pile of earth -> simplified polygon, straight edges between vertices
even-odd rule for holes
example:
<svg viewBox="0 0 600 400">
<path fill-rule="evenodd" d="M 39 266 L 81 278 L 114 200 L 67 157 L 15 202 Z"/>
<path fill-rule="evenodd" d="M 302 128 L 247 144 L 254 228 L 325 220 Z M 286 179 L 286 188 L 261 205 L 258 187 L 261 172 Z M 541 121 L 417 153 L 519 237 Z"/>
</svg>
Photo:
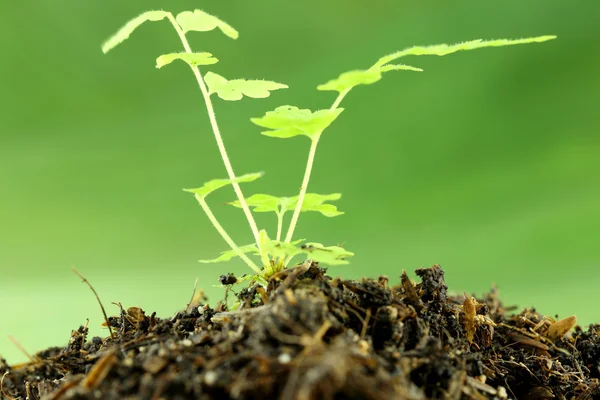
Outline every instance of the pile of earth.
<svg viewBox="0 0 600 400">
<path fill-rule="evenodd" d="M 225 301 L 212 309 L 199 294 L 194 297 L 188 307 L 171 318 L 159 318 L 136 307 L 122 310 L 120 316 L 107 318 L 112 330 L 110 336 L 88 338 L 86 326 L 72 332 L 65 348 L 51 348 L 35 354 L 29 363 L 11 366 L 0 358 L 1 399 L 300 399 L 538 399 L 600 399 L 600 325 L 592 325 L 585 331 L 570 317 L 558 321 L 528 309 L 514 316 L 499 302 L 495 290 L 481 298 L 448 295 L 443 270 L 438 266 L 416 270 L 422 282 L 414 284 L 403 271 L 398 286 L 391 286 L 387 277 L 357 281 L 329 277 L 317 264 L 304 264 L 283 271 L 271 278 L 267 288 L 250 284 L 235 294 L 241 305 L 236 311 L 229 311 Z M 221 277 L 221 283 L 232 283 L 237 279 L 230 275 Z"/>
</svg>

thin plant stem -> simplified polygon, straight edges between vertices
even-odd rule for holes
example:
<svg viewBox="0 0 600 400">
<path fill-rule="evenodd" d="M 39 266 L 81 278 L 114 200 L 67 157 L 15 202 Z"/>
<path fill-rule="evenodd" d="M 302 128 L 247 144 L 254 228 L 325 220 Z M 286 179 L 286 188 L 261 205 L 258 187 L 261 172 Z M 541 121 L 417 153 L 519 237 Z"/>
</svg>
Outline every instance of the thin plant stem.
<svg viewBox="0 0 600 400">
<path fill-rule="evenodd" d="M 8 335 L 9 340 L 33 363 L 39 361 L 39 359 L 37 356 L 33 356 L 22 346 L 20 342 L 15 339 L 12 335 Z"/>
<path fill-rule="evenodd" d="M 302 206 L 307 190 L 308 185 L 310 178 L 314 161 L 316 151 L 320 136 L 320 134 L 311 140 L 311 146 L 309 152 L 307 163 L 304 176 L 300 190 L 298 202 L 293 214 L 287 234 L 285 239 L 285 243 L 290 243 L 292 239 L 295 227 L 298 221 Z"/>
<path fill-rule="evenodd" d="M 346 89 L 345 91 L 341 92 L 340 93 L 330 108 L 330 111 L 332 111 L 338 108 L 338 107 L 341 102 L 351 89 Z"/>
<path fill-rule="evenodd" d="M 303 180 L 301 186 L 297 204 L 292 217 L 285 239 L 285 243 L 290 243 L 292 239 L 297 224 L 309 183 L 317 147 L 320 138 L 320 134 L 313 138 L 312 140 L 310 149 Z M 337 108 L 350 89 L 348 89 L 340 93 L 330 108 L 330 112 Z"/>
<path fill-rule="evenodd" d="M 283 212 L 277 212 L 277 220 L 278 218 L 277 227 L 277 233 L 276 240 L 278 241 L 282 240 L 281 239 L 283 224 Z"/>
<path fill-rule="evenodd" d="M 106 325 L 108 327 L 111 339 L 115 339 L 115 335 L 114 334 L 108 318 L 107 314 L 98 294 L 95 289 L 91 284 L 75 267 L 71 267 L 72 270 L 82 281 L 84 283 L 89 287 L 95 296 L 98 302 L 104 317 Z"/>
<path fill-rule="evenodd" d="M 284 260 L 284 267 L 286 267 L 287 269 L 287 267 L 293 258 L 294 257 L 293 255 L 288 257 Z"/>
<path fill-rule="evenodd" d="M 218 221 L 215 216 L 212 212 L 208 205 L 206 201 L 203 197 L 196 195 L 196 198 L 205 213 L 215 228 L 227 243 L 244 262 L 261 277 L 263 276 L 263 273 L 259 267 L 250 259 L 240 249 Z"/>
<path fill-rule="evenodd" d="M 213 105 L 207 88 L 200 71 L 197 66 L 190 66 L 194 74 L 204 98 L 210 122 L 217 144 L 222 159 L 230 180 L 232 180 L 232 185 L 252 231 L 256 243 L 260 250 L 259 231 L 256 222 L 247 204 L 239 183 L 235 181 L 236 177 L 231 163 L 227 154 L 221 134 L 217 123 Z M 193 53 L 185 35 L 181 28 L 171 13 L 169 13 L 168 17 L 179 36 L 184 48 L 187 53 Z"/>
</svg>

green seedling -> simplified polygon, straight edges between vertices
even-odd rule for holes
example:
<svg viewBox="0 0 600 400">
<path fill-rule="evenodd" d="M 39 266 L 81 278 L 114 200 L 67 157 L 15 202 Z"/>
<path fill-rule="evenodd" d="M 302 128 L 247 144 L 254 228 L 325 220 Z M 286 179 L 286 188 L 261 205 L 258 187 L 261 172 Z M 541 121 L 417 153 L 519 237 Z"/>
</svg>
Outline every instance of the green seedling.
<svg viewBox="0 0 600 400">
<path fill-rule="evenodd" d="M 265 129 L 261 134 L 276 138 L 291 138 L 297 136 L 306 136 L 310 141 L 306 166 L 298 195 L 291 197 L 279 197 L 267 194 L 255 194 L 249 197 L 244 196 L 240 184 L 251 182 L 261 177 L 263 173 L 254 173 L 237 176 L 227 153 L 217 121 L 213 103 L 214 94 L 224 101 L 237 101 L 245 98 L 266 98 L 273 91 L 288 88 L 285 84 L 263 80 L 228 79 L 210 71 L 203 74 L 199 68 L 216 64 L 219 60 L 209 52 L 193 52 L 185 36 L 192 31 L 204 32 L 218 29 L 229 38 L 238 39 L 238 31 L 222 20 L 201 10 L 187 11 L 175 15 L 169 12 L 160 10 L 146 12 L 128 22 L 101 46 L 105 54 L 127 39 L 142 23 L 168 20 L 180 38 L 184 51 L 160 55 L 156 61 L 156 67 L 161 68 L 178 60 L 189 65 L 202 93 L 211 126 L 228 178 L 211 180 L 198 189 L 184 189 L 193 194 L 214 227 L 231 249 L 223 252 L 218 258 L 200 262 L 223 262 L 239 256 L 255 273 L 247 278 L 264 285 L 271 276 L 287 266 L 295 256 L 302 255 L 311 260 L 330 265 L 346 264 L 353 254 L 338 246 L 327 246 L 317 243 L 304 243 L 303 239 L 292 240 L 301 212 L 318 212 L 327 217 L 332 217 L 344 214 L 328 202 L 340 200 L 341 194 L 325 194 L 307 193 L 317 148 L 323 133 L 340 115 L 344 109 L 339 107 L 346 95 L 356 86 L 372 84 L 382 79 L 384 73 L 391 71 L 403 71 L 422 72 L 420 68 L 393 62 L 403 57 L 429 55 L 443 56 L 460 51 L 549 41 L 556 36 L 543 36 L 513 40 L 504 39 L 487 41 L 475 40 L 452 45 L 416 46 L 392 53 L 381 58 L 367 69 L 348 71 L 316 88 L 320 91 L 333 91 L 338 93 L 330 108 L 314 111 L 289 105 L 280 106 L 261 117 L 250 119 L 253 123 Z M 242 209 L 254 238 L 253 243 L 239 247 L 219 222 L 206 201 L 207 195 L 220 188 L 231 185 L 238 199 L 227 204 Z M 271 239 L 265 230 L 259 230 L 252 212 L 274 212 L 277 218 L 276 238 Z M 284 237 L 284 217 L 287 212 L 293 212 Z M 259 263 L 252 260 L 249 256 L 258 257 Z"/>
</svg>

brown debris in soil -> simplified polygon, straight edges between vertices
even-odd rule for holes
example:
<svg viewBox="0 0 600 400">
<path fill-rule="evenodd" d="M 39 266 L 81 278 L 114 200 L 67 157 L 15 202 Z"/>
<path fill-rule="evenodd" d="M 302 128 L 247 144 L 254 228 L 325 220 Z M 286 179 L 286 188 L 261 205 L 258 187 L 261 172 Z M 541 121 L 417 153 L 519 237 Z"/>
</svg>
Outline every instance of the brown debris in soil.
<svg viewBox="0 0 600 400">
<path fill-rule="evenodd" d="M 216 310 L 205 304 L 179 312 L 171 319 L 161 319 L 138 308 L 121 309 L 120 316 L 107 318 L 114 331 L 114 338 L 87 337 L 87 326 L 73 331 L 66 348 L 51 348 L 36 354 L 35 362 L 11 366 L 0 358 L 1 394 L 2 399 L 201 399 L 430 399 L 600 399 L 600 325 L 593 325 L 585 332 L 579 326 L 570 334 L 576 318 L 570 317 L 557 321 L 527 309 L 517 315 L 509 315 L 493 292 L 481 299 L 466 296 L 448 297 L 442 269 L 438 266 L 416 270 L 421 282 L 414 285 L 403 272 L 400 285 L 391 288 L 386 277 L 359 281 L 332 279 L 316 263 L 282 271 L 271 279 L 266 290 L 255 286 L 243 288 L 237 296 L 242 305 L 240 309 L 230 312 L 223 304 Z M 223 281 L 234 280 L 224 275 Z"/>
</svg>

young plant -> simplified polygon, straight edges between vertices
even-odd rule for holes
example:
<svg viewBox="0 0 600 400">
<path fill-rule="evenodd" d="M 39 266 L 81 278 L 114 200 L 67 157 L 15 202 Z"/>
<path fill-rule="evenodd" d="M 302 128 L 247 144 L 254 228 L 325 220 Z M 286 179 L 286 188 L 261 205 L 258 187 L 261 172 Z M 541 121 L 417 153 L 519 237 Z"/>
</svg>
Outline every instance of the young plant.
<svg viewBox="0 0 600 400">
<path fill-rule="evenodd" d="M 312 211 L 330 217 L 343 214 L 333 205 L 327 202 L 339 200 L 339 193 L 325 195 L 307 192 L 318 144 L 323 133 L 340 115 L 344 109 L 339 107 L 346 95 L 356 86 L 372 84 L 380 80 L 385 72 L 402 70 L 407 71 L 422 72 L 420 68 L 393 62 L 405 56 L 435 55 L 441 56 L 460 51 L 548 41 L 556 36 L 543 36 L 513 40 L 504 39 L 487 41 L 475 40 L 452 45 L 415 46 L 383 56 L 367 69 L 348 71 L 316 88 L 321 91 L 337 91 L 337 97 L 329 108 L 313 111 L 289 105 L 280 106 L 261 117 L 250 119 L 253 123 L 265 129 L 261 134 L 277 138 L 308 137 L 310 144 L 305 170 L 298 195 L 291 197 L 279 197 L 267 194 L 255 194 L 246 198 L 241 190 L 240 183 L 251 182 L 261 177 L 263 173 L 254 173 L 236 176 L 226 150 L 217 121 L 212 99 L 215 94 L 224 101 L 237 101 L 245 97 L 262 98 L 270 96 L 271 91 L 287 88 L 285 84 L 264 80 L 228 79 L 210 71 L 203 75 L 198 67 L 216 64 L 219 60 L 209 52 L 192 52 L 186 36 L 189 32 L 196 31 L 202 32 L 217 29 L 230 38 L 237 39 L 238 31 L 222 20 L 201 10 L 187 11 L 175 15 L 167 11 L 148 11 L 129 21 L 101 46 L 105 54 L 124 41 L 143 23 L 168 20 L 180 38 L 184 51 L 160 55 L 156 61 L 156 67 L 161 68 L 177 60 L 187 63 L 192 70 L 204 99 L 209 120 L 228 178 L 211 180 L 198 189 L 184 189 L 193 194 L 212 224 L 231 249 L 222 253 L 218 258 L 200 262 L 223 262 L 239 256 L 255 273 L 249 278 L 266 285 L 268 278 L 288 265 L 295 256 L 303 255 L 312 260 L 331 265 L 346 264 L 353 254 L 338 246 L 327 246 L 317 243 L 300 244 L 305 240 L 293 240 L 300 213 Z M 255 241 L 249 245 L 238 246 L 221 225 L 207 203 L 206 197 L 215 190 L 231 184 L 238 199 L 227 204 L 243 209 Z M 271 239 L 265 230 L 259 230 L 250 207 L 255 212 L 272 212 L 276 214 L 277 224 L 275 239 Z M 284 238 L 284 215 L 291 210 L 292 216 Z M 253 261 L 247 254 L 260 257 L 260 265 Z"/>
</svg>

